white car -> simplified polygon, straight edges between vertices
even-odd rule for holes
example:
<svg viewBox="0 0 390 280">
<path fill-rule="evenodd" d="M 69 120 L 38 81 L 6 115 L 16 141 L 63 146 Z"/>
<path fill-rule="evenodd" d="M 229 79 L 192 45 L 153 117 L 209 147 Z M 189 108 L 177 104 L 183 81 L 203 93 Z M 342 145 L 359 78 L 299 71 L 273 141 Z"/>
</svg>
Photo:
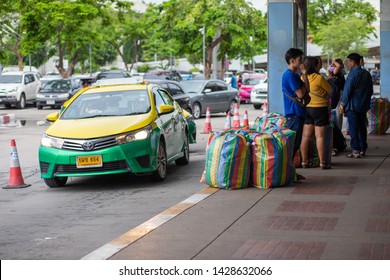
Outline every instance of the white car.
<svg viewBox="0 0 390 280">
<path fill-rule="evenodd" d="M 0 77 L 0 103 L 4 104 L 6 108 L 11 108 L 12 104 L 16 106 L 16 108 L 21 109 L 25 108 L 27 100 L 34 103 L 37 94 L 41 87 L 41 83 L 39 77 L 37 73 L 31 72 L 11 71 L 13 72 L 3 72 Z"/>
<path fill-rule="evenodd" d="M 261 107 L 268 98 L 268 79 L 265 79 L 264 81 L 254 86 L 251 91 L 250 98 L 251 102 L 253 105 L 255 109 L 260 109 Z"/>
</svg>

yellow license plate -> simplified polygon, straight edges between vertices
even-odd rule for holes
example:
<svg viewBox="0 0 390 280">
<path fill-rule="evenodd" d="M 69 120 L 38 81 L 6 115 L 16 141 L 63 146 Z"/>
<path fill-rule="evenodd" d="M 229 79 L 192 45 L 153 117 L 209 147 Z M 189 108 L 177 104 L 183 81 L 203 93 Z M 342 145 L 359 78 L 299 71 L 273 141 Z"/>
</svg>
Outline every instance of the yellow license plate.
<svg viewBox="0 0 390 280">
<path fill-rule="evenodd" d="M 102 162 L 102 156 L 100 155 L 96 155 L 92 156 L 82 156 L 76 157 L 76 164 L 77 168 L 81 168 L 98 167 L 102 167 L 103 163 Z"/>
</svg>

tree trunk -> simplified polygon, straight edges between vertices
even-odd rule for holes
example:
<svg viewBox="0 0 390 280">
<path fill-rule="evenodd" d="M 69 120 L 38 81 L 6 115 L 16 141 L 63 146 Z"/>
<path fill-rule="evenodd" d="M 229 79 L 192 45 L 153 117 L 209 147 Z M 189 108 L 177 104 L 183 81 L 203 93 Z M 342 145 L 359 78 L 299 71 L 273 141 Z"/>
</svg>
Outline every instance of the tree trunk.
<svg viewBox="0 0 390 280">
<path fill-rule="evenodd" d="M 23 71 L 24 68 L 23 63 L 23 59 L 24 59 L 23 55 L 18 52 L 15 53 L 18 59 L 18 65 L 19 71 Z"/>
</svg>

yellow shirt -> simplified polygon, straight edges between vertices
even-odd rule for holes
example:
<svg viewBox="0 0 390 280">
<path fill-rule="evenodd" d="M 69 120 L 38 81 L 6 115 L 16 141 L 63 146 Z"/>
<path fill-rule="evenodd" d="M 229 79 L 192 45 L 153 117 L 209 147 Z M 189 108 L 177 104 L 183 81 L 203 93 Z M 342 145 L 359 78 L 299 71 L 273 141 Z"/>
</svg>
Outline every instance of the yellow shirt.
<svg viewBox="0 0 390 280">
<path fill-rule="evenodd" d="M 308 75 L 308 79 L 310 86 L 310 94 L 311 100 L 307 107 L 325 107 L 329 105 L 329 98 L 332 91 L 331 85 L 328 83 L 322 75 L 317 73 L 313 73 L 313 74 Z M 324 96 L 322 97 L 319 96 Z"/>
</svg>

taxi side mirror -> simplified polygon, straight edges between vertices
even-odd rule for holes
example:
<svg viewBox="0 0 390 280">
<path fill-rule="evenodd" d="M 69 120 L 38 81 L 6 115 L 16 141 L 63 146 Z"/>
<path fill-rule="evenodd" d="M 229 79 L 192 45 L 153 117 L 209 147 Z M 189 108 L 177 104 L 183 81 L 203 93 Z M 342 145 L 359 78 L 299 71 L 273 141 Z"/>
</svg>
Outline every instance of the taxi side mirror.
<svg viewBox="0 0 390 280">
<path fill-rule="evenodd" d="M 170 105 L 160 105 L 159 110 L 161 115 L 171 113 L 175 110 L 174 106 Z"/>
<path fill-rule="evenodd" d="M 46 120 L 49 122 L 53 122 L 56 121 L 59 117 L 59 113 L 57 112 L 49 114 L 46 116 Z"/>
</svg>

